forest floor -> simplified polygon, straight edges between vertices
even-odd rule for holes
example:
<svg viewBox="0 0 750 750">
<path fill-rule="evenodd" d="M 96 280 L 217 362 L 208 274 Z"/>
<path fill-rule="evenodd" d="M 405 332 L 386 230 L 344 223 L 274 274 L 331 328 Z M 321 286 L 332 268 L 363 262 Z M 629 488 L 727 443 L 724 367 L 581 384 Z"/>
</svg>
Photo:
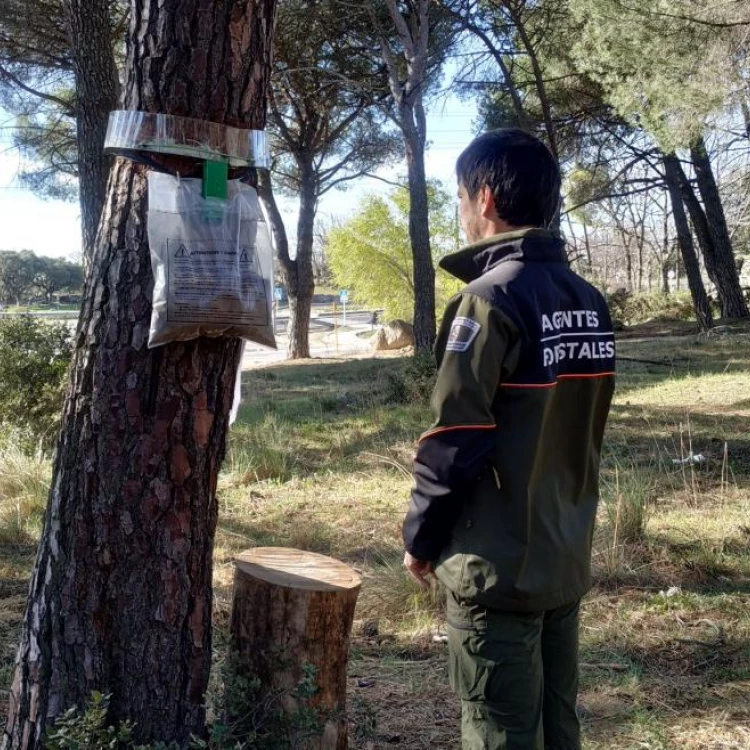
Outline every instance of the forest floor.
<svg viewBox="0 0 750 750">
<path fill-rule="evenodd" d="M 617 391 L 605 443 L 602 473 L 602 501 L 594 554 L 595 586 L 582 604 L 581 703 L 586 750 L 750 750 L 750 330 L 725 331 L 724 335 L 699 336 L 652 328 L 627 331 L 618 344 L 620 359 Z M 219 636 L 228 628 L 234 555 L 256 545 L 290 546 L 330 554 L 354 566 L 364 577 L 352 638 L 349 673 L 350 747 L 359 750 L 453 750 L 459 747 L 459 707 L 447 684 L 441 592 L 417 590 L 403 572 L 400 527 L 411 487 L 409 472 L 415 441 L 431 419 L 424 403 L 405 398 L 413 388 L 409 359 L 391 356 L 365 359 L 319 360 L 277 365 L 243 374 L 243 399 L 219 486 L 220 516 L 215 555 L 216 627 Z M 0 717 L 2 721 L 40 515 L 50 463 L 41 458 L 23 464 L 26 496 L 11 481 L 10 453 L 0 468 Z"/>
</svg>

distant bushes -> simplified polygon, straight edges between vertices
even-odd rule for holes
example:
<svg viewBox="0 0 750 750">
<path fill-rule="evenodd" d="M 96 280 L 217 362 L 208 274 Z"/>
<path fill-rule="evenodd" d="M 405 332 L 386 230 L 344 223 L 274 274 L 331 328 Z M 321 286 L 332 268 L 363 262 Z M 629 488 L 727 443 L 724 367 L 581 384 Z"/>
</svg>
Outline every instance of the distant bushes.
<svg viewBox="0 0 750 750">
<path fill-rule="evenodd" d="M 0 424 L 20 435 L 24 442 L 52 444 L 59 424 L 63 394 L 72 353 L 69 328 L 64 324 L 49 322 L 30 316 L 20 316 L 0 319 Z"/>
<path fill-rule="evenodd" d="M 660 292 L 634 293 L 629 292 L 624 289 L 619 289 L 607 296 L 607 301 L 613 318 L 618 320 L 627 325 L 642 323 L 656 319 L 681 320 L 694 320 L 694 312 L 692 300 L 689 292 L 680 292 L 665 294 Z"/>
</svg>

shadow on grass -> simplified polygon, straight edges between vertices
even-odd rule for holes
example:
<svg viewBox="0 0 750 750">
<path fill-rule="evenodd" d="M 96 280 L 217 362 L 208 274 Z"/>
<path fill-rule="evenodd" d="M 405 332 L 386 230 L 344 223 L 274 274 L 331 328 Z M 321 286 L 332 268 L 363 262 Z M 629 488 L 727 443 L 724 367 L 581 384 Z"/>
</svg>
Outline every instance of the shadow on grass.
<svg viewBox="0 0 750 750">
<path fill-rule="evenodd" d="M 726 595 L 743 597 L 750 594 L 750 546 L 744 536 L 732 536 L 718 541 L 701 539 L 678 541 L 665 532 L 647 533 L 640 542 L 622 545 L 618 551 L 620 555 L 616 564 L 606 566 L 607 542 L 595 544 L 593 572 L 594 586 L 603 593 L 617 595 L 624 591 L 641 590 L 647 592 L 665 591 L 678 586 L 684 593 L 710 597 Z M 600 531 L 607 531 L 605 526 Z"/>
<path fill-rule="evenodd" d="M 607 641 L 590 643 L 581 648 L 580 660 L 585 674 L 590 669 L 597 677 L 597 687 L 608 684 L 614 687 L 620 687 L 625 679 L 636 677 L 641 684 L 642 689 L 647 690 L 648 683 L 659 687 L 660 698 L 679 702 L 683 706 L 689 702 L 700 701 L 703 706 L 707 705 L 707 687 L 726 683 L 743 682 L 750 677 L 750 638 L 719 636 L 706 640 L 681 636 L 674 633 L 642 643 L 613 644 Z M 750 704 L 745 703 L 744 708 L 750 715 Z"/>
<path fill-rule="evenodd" d="M 625 404 L 614 404 L 611 409 L 607 438 L 605 442 L 605 464 L 607 450 L 613 458 L 622 460 L 634 468 L 661 467 L 676 476 L 692 470 L 688 462 L 684 465 L 672 463 L 685 459 L 690 452 L 703 456 L 705 460 L 691 467 L 698 476 L 721 481 L 725 458 L 733 479 L 750 479 L 750 437 L 747 417 L 730 414 L 705 414 L 695 410 L 654 407 L 632 407 Z M 635 409 L 642 410 L 642 414 L 634 414 Z M 689 427 L 686 421 L 689 411 Z"/>
<path fill-rule="evenodd" d="M 622 398 L 635 389 L 658 385 L 667 381 L 684 379 L 709 374 L 723 374 L 729 372 L 747 372 L 750 368 L 750 340 L 745 336 L 731 336 L 714 338 L 702 336 L 685 336 L 656 341 L 646 340 L 632 341 L 618 339 L 618 376 L 617 393 Z"/>
</svg>

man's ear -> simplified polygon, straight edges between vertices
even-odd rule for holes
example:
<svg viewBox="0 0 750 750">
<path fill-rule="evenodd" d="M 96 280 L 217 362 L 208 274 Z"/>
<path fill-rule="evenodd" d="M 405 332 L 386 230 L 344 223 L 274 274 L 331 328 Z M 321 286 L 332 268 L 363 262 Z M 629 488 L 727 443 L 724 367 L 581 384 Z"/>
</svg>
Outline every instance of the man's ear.
<svg viewBox="0 0 750 750">
<path fill-rule="evenodd" d="M 485 184 L 480 187 L 479 194 L 480 199 L 479 206 L 482 218 L 489 219 L 496 217 L 496 213 L 494 197 L 492 190 Z"/>
</svg>

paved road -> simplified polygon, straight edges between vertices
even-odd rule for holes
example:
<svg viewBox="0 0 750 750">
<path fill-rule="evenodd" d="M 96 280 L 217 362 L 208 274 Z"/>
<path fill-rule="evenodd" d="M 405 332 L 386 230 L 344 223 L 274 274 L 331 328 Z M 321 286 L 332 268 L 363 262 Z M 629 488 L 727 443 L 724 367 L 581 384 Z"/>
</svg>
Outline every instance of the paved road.
<svg viewBox="0 0 750 750">
<path fill-rule="evenodd" d="M 372 331 L 372 311 L 362 310 L 346 310 L 346 328 L 343 327 L 343 314 L 341 307 L 334 316 L 330 304 L 314 304 L 311 311 L 310 334 L 310 353 L 313 358 L 332 358 L 366 353 L 372 350 L 372 339 L 356 336 L 360 333 Z M 288 324 L 288 308 L 282 308 L 276 317 L 274 329 L 278 349 L 274 350 L 247 342 L 243 362 L 243 369 L 250 369 L 275 363 L 285 361 L 288 342 L 286 332 Z M 32 315 L 63 320 L 73 325 L 77 322 L 78 314 L 70 311 L 33 311 Z"/>
<path fill-rule="evenodd" d="M 364 354 L 372 350 L 372 339 L 357 336 L 358 333 L 369 332 L 373 329 L 370 322 L 372 315 L 370 311 L 347 311 L 347 327 L 342 331 L 342 315 L 340 311 L 335 317 L 326 309 L 318 311 L 313 306 L 310 328 L 310 355 L 315 358 L 333 358 L 358 354 Z M 288 315 L 282 310 L 275 320 L 275 334 L 278 350 L 273 350 L 247 342 L 242 365 L 243 369 L 251 369 L 285 361 L 288 342 L 286 331 L 288 323 Z"/>
</svg>

